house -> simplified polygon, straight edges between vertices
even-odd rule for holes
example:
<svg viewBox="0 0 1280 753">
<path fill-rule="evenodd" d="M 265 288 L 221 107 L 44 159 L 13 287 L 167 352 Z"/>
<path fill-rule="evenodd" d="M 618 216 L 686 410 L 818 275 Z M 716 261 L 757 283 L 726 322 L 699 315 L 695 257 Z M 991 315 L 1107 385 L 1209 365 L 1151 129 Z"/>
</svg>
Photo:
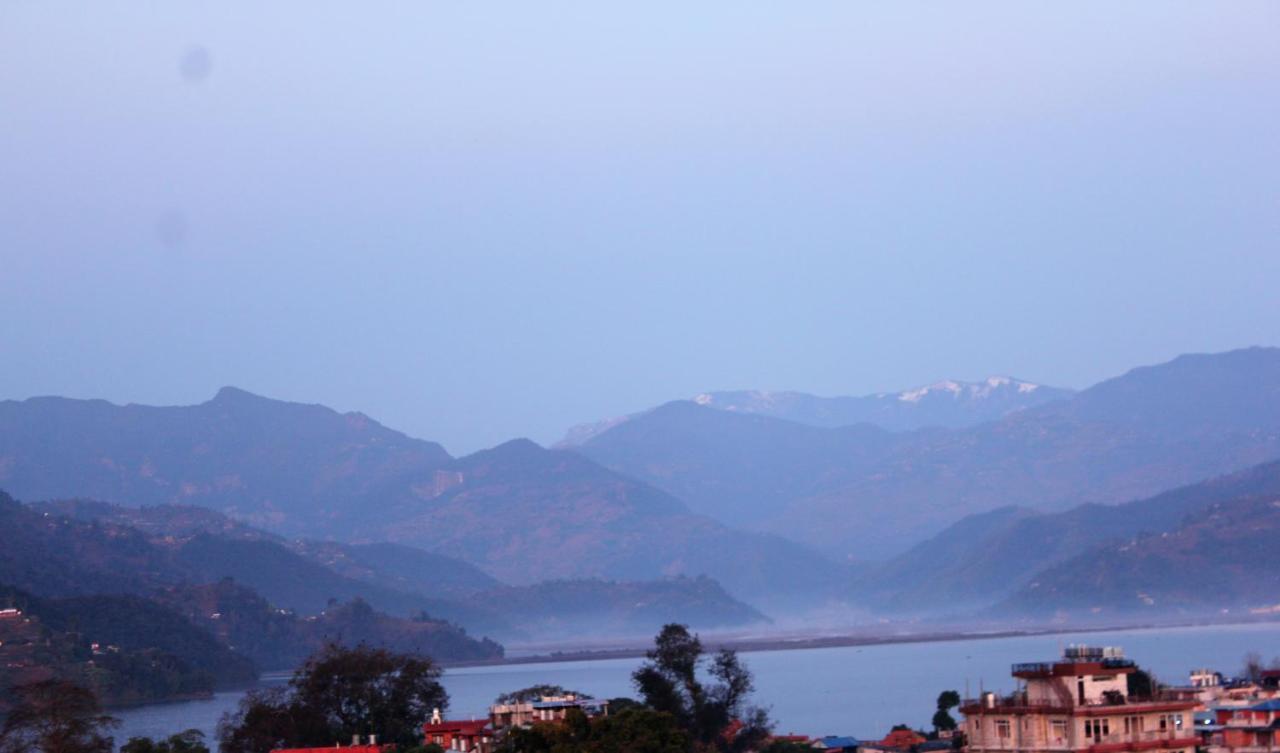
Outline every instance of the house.
<svg viewBox="0 0 1280 753">
<path fill-rule="evenodd" d="M 882 749 L 908 751 L 925 742 L 926 738 L 913 730 L 907 729 L 893 729 L 884 739 L 879 742 L 878 747 Z"/>
<path fill-rule="evenodd" d="M 1280 753 L 1280 699 L 1271 699 L 1246 707 L 1224 707 L 1215 709 L 1215 724 L 1202 730 L 1206 750 L 1210 753 Z"/>
<path fill-rule="evenodd" d="M 1059 661 L 1014 664 L 1011 675 L 1020 681 L 1018 690 L 1005 697 L 985 692 L 980 699 L 966 701 L 960 708 L 965 718 L 963 726 L 969 753 L 1112 753 L 1148 751 L 1167 753 L 1194 753 L 1200 740 L 1194 726 L 1194 713 L 1202 707 L 1198 701 L 1175 695 L 1161 695 L 1151 698 L 1129 697 L 1127 678 L 1137 670 L 1135 663 L 1125 658 L 1119 648 L 1068 647 Z"/>
<path fill-rule="evenodd" d="M 860 744 L 858 740 L 852 737 L 846 736 L 827 736 L 814 740 L 811 745 L 815 750 L 824 753 L 856 753 Z"/>
<path fill-rule="evenodd" d="M 540 700 L 490 706 L 490 723 L 494 729 L 501 730 L 513 727 L 525 727 L 537 722 L 556 722 L 564 720 L 570 709 L 578 708 L 589 718 L 608 715 L 608 701 L 571 694 L 560 696 L 542 696 Z"/>
<path fill-rule="evenodd" d="M 488 719 L 464 721 L 443 720 L 437 707 L 428 723 L 423 726 L 424 745 L 435 744 L 447 750 L 480 753 L 489 753 L 494 747 L 496 731 Z"/>
<path fill-rule="evenodd" d="M 343 753 L 394 753 L 396 746 L 391 744 L 377 744 L 377 735 L 370 735 L 366 741 L 362 743 L 360 737 L 356 736 L 348 747 L 336 744 L 332 746 L 305 748 L 285 748 L 273 749 L 271 753 L 332 753 L 336 751 Z"/>
</svg>

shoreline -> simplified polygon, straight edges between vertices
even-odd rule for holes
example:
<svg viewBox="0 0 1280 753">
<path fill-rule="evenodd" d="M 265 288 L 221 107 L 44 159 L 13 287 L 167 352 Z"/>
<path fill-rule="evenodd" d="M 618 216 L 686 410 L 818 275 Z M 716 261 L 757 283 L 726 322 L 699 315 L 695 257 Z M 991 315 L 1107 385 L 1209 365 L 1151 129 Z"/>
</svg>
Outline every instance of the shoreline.
<svg viewBox="0 0 1280 753">
<path fill-rule="evenodd" d="M 776 637 L 708 639 L 703 643 L 708 652 L 729 649 L 741 653 L 772 651 L 807 650 L 827 648 L 964 641 L 1122 631 L 1142 631 L 1183 628 L 1263 624 L 1280 624 L 1280 619 L 1271 617 L 1254 619 L 1217 620 L 1194 620 L 1166 623 L 1116 624 L 1097 626 L 1049 626 L 985 631 L 944 630 L 914 634 L 882 635 L 851 634 L 788 638 Z M 481 661 L 441 662 L 443 669 L 587 661 L 597 661 L 644 657 L 649 647 L 647 642 L 613 648 L 568 650 Z"/>
</svg>

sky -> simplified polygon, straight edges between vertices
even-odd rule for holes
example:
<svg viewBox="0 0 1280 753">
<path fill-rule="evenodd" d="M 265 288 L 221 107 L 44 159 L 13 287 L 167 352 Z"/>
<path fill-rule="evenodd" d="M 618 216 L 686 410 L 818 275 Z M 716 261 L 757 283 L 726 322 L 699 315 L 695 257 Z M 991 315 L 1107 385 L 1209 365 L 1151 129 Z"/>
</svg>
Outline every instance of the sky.
<svg viewBox="0 0 1280 753">
<path fill-rule="evenodd" d="M 283 399 L 361 411 L 392 427 L 466 453 L 519 435 L 550 443 L 573 425 L 716 389 L 794 389 L 829 395 L 859 394 L 1000 373 L 1075 388 L 1180 354 L 1280 343 L 1280 2 L 884 3 L 400 3 L 71 3 L 0 0 L 0 399 L 53 394 L 162 405 L 204 402 L 224 384 Z"/>
</svg>

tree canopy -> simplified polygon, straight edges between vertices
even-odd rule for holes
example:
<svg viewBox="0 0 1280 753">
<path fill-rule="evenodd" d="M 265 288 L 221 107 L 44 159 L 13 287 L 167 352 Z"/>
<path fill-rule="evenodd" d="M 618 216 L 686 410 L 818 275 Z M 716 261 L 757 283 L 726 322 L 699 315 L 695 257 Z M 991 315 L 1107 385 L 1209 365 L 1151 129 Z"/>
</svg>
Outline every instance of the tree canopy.
<svg viewBox="0 0 1280 753">
<path fill-rule="evenodd" d="M 17 686 L 11 690 L 14 702 L 0 729 L 0 753 L 111 753 L 113 740 L 106 732 L 119 722 L 104 714 L 97 698 L 91 690 L 64 680 L 53 679 Z"/>
<path fill-rule="evenodd" d="M 939 694 L 936 704 L 937 708 L 932 720 L 933 727 L 937 731 L 954 731 L 958 725 L 953 716 L 949 713 L 951 709 L 959 705 L 961 701 L 959 693 L 954 690 L 945 690 Z"/>
<path fill-rule="evenodd" d="M 549 684 L 538 684 L 526 688 L 501 694 L 495 700 L 495 705 L 523 703 L 538 700 L 544 696 L 583 695 L 577 691 L 567 689 L 559 685 Z"/>
<path fill-rule="evenodd" d="M 502 750 L 506 753 L 614 753 L 621 750 L 630 753 L 687 753 L 691 748 L 691 740 L 688 734 L 670 714 L 645 708 L 629 708 L 617 713 L 590 719 L 578 709 L 570 710 L 564 723 L 536 723 L 529 728 L 517 728 L 512 730 L 503 743 Z"/>
<path fill-rule="evenodd" d="M 121 753 L 210 753 L 204 739 L 204 733 L 195 729 L 191 729 L 175 734 L 163 740 L 155 740 L 143 737 L 133 737 L 121 747 Z"/>
<path fill-rule="evenodd" d="M 408 748 L 421 743 L 421 726 L 429 719 L 433 708 L 447 708 L 448 696 L 439 682 L 440 669 L 428 658 L 363 646 L 348 648 L 332 644 L 311 657 L 293 676 L 287 687 L 248 693 L 235 712 L 224 716 L 219 726 L 220 750 L 224 753 L 266 753 L 277 747 L 323 747 L 358 736 L 378 735 L 379 740 Z"/>
<path fill-rule="evenodd" d="M 669 715 L 689 736 L 696 746 L 704 750 L 740 751 L 757 748 L 769 735 L 770 724 L 765 710 L 746 705 L 754 686 L 752 675 L 732 650 L 723 649 L 706 661 L 701 641 L 682 624 L 667 624 L 655 638 L 654 647 L 647 654 L 648 661 L 633 673 L 633 681 L 648 708 Z M 699 678 L 701 668 L 716 682 L 707 685 Z"/>
</svg>

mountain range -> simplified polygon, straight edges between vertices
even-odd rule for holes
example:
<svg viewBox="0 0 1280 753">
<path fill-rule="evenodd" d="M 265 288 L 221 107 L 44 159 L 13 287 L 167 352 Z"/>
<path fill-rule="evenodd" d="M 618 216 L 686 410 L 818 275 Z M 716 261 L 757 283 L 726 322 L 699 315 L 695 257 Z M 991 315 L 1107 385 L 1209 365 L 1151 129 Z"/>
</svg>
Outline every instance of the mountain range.
<svg viewBox="0 0 1280 753">
<path fill-rule="evenodd" d="M 793 393 L 710 393 L 616 420 L 551 450 L 521 438 L 456 459 L 435 442 L 405 436 L 361 414 L 264 398 L 231 387 L 195 406 L 152 407 L 50 397 L 0 402 L 0 487 L 37 503 L 22 507 L 33 530 L 22 559 L 0 557 L 0 582 L 48 599 L 122 593 L 154 599 L 234 644 L 263 634 L 262 656 L 285 650 L 288 614 L 328 615 L 329 629 L 418 640 L 412 623 L 437 624 L 432 640 L 462 640 L 461 630 L 513 640 L 580 631 L 639 632 L 673 618 L 708 626 L 744 625 L 814 607 L 847 605 L 881 614 L 993 609 L 1014 619 L 1053 613 L 1054 605 L 1132 604 L 1138 591 L 1164 608 L 1210 608 L 1190 595 L 1129 584 L 1102 601 L 1074 600 L 1072 572 L 1105 573 L 1140 555 L 1143 562 L 1168 562 L 1174 554 L 1151 537 L 1169 537 L 1188 553 L 1196 541 L 1227 540 L 1223 527 L 1253 516 L 1268 522 L 1266 497 L 1280 491 L 1280 412 L 1280 349 L 1254 348 L 1188 356 L 1134 370 L 1075 393 L 1001 377 L 860 398 L 821 398 Z M 1270 585 L 1222 587 L 1234 609 L 1257 607 Z M 1200 558 L 1229 579 L 1243 577 L 1248 563 Z M 253 617 L 210 622 L 223 603 Z M 58 546 L 65 532 L 74 531 L 74 559 Z"/>
<path fill-rule="evenodd" d="M 831 591 L 842 576 L 825 558 L 777 534 L 741 531 L 690 511 L 682 501 L 652 486 L 610 471 L 579 454 L 542 448 L 522 439 L 461 458 L 451 458 L 438 444 L 409 438 L 358 414 L 339 414 L 324 407 L 271 400 L 228 387 L 198 406 L 163 408 L 52 398 L 0 402 L 0 487 L 26 499 L 91 498 L 129 506 L 169 503 L 207 507 L 282 536 L 361 543 L 392 542 L 463 560 L 509 585 L 529 585 L 551 579 L 641 580 L 680 575 L 714 577 L 735 593 L 777 593 L 793 599 Z"/>
<path fill-rule="evenodd" d="M 1121 562 L 1112 555 L 1117 549 L 1132 553 L 1135 541 L 1162 541 L 1181 536 L 1214 507 L 1280 499 L 1280 462 L 1272 462 L 1120 505 L 1085 504 L 1059 513 L 1044 513 L 1022 508 L 1007 508 L 967 517 L 900 556 L 866 571 L 855 582 L 856 599 L 874 604 L 878 610 L 899 613 L 935 612 L 940 603 L 951 609 L 977 609 L 1007 601 L 1023 613 L 1051 612 L 1060 605 L 1119 606 L 1111 593 L 1097 584 L 1106 580 L 1132 584 Z M 1224 548 L 1217 560 L 1243 570 L 1262 565 L 1253 552 Z M 1227 591 L 1209 590 L 1181 600 L 1183 604 L 1198 603 L 1218 608 Z M 1185 562 L 1183 567 L 1171 567 L 1164 579 L 1176 580 L 1193 570 L 1216 570 L 1212 564 Z M 1280 533 L 1264 516 L 1252 525 L 1270 525 L 1272 536 Z M 1151 578 L 1146 587 L 1154 594 L 1161 587 Z M 1257 606 L 1266 601 L 1231 603 L 1235 608 L 1247 603 Z M 1087 580 L 1083 577 L 1088 571 L 1099 575 Z M 944 563 L 940 566 L 922 566 L 927 562 Z M 1119 603 L 1132 601 L 1130 592 Z M 1280 589 L 1272 592 L 1280 600 Z"/>
<path fill-rule="evenodd" d="M 690 401 L 667 404 L 618 424 L 580 445 L 576 451 L 615 471 L 651 484 L 687 502 L 692 510 L 763 530 L 780 531 L 839 560 L 883 560 L 899 554 L 965 516 L 1017 505 L 1052 512 L 1085 503 L 1116 504 L 1280 457 L 1280 349 L 1253 348 L 1220 354 L 1182 356 L 1164 364 L 1136 369 L 1062 399 L 1015 411 L 996 420 L 960 429 L 935 428 L 895 433 L 866 423 L 827 429 L 764 416 L 713 409 Z"/>
<path fill-rule="evenodd" d="M 690 398 L 693 403 L 717 410 L 776 418 L 817 427 L 836 427 L 867 423 L 892 431 L 904 431 L 932 427 L 962 428 L 997 419 L 1020 410 L 1071 396 L 1074 390 L 1042 385 L 1005 376 L 993 376 L 978 382 L 947 380 L 899 392 L 854 396 L 823 397 L 801 392 L 748 390 L 705 392 Z M 557 447 L 575 447 L 640 414 L 634 414 L 571 427 Z"/>
</svg>

